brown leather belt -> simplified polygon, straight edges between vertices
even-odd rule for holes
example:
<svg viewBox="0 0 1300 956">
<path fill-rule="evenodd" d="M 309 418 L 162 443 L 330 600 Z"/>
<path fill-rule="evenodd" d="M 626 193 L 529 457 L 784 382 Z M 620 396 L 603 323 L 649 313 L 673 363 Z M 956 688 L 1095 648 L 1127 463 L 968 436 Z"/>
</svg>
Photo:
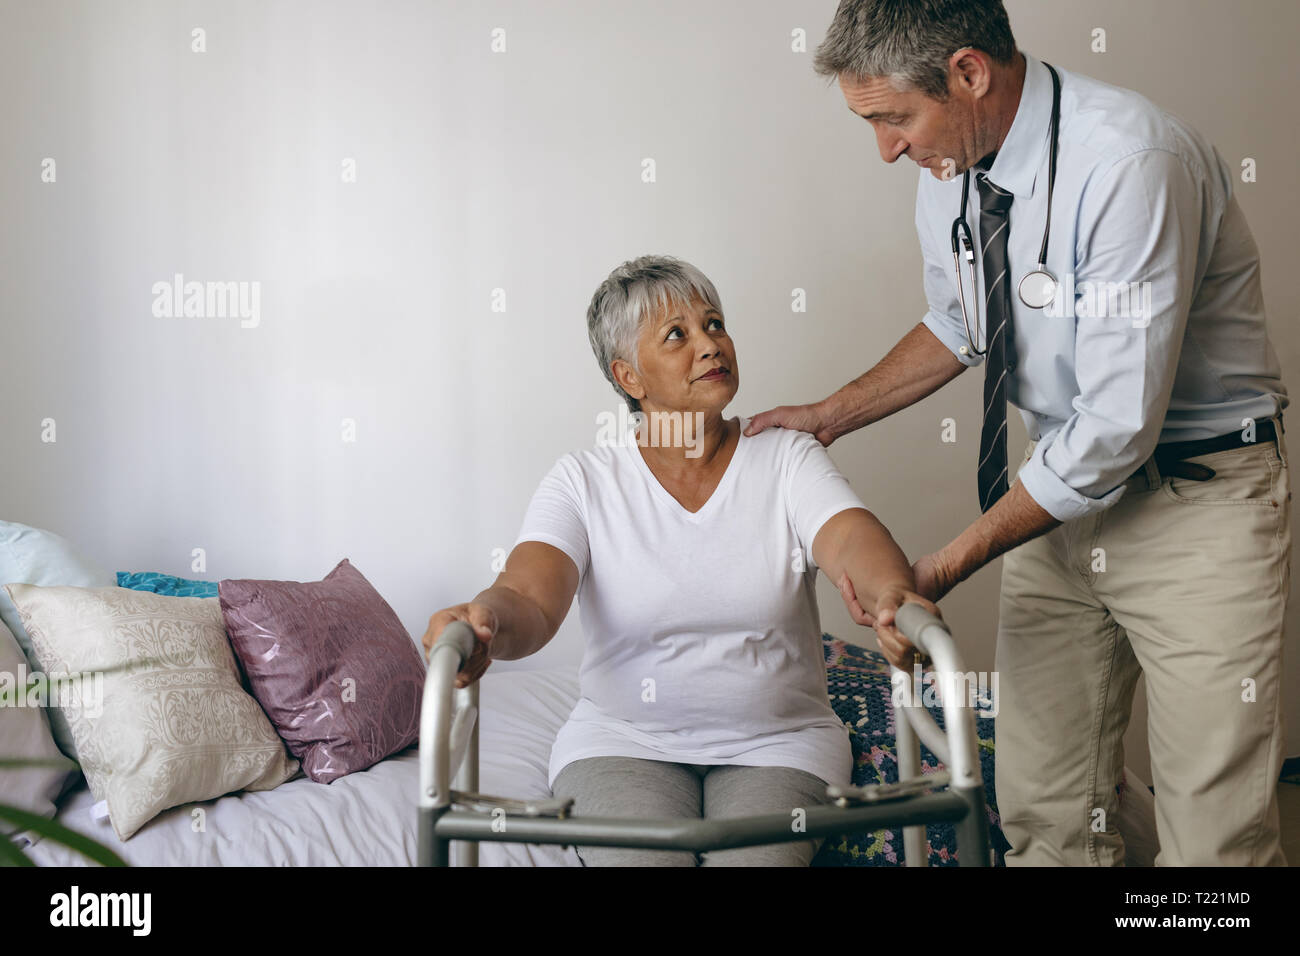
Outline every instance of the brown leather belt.
<svg viewBox="0 0 1300 956">
<path fill-rule="evenodd" d="M 1243 441 L 1240 430 L 1208 439 L 1193 441 L 1165 443 L 1157 445 L 1153 456 L 1159 473 L 1163 476 L 1179 477 L 1198 481 L 1209 480 L 1217 473 L 1206 465 L 1184 460 L 1190 458 L 1254 444 L 1276 440 L 1276 432 L 1271 419 L 1256 424 L 1255 432 L 1256 442 Z M 1137 477 L 1145 473 L 1145 464 L 1136 470 L 1130 477 Z"/>
</svg>

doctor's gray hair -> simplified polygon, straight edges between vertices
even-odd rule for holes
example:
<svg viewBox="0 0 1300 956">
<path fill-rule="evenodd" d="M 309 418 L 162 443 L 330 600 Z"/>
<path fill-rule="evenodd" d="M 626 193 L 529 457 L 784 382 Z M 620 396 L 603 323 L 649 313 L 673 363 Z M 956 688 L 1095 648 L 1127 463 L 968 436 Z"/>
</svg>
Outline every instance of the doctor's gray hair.
<svg viewBox="0 0 1300 956">
<path fill-rule="evenodd" d="M 842 0 L 825 38 L 815 51 L 813 66 L 817 74 L 834 78 L 844 74 L 859 81 L 885 76 L 899 92 L 918 91 L 940 101 L 948 100 L 948 58 L 964 47 L 980 49 L 1001 65 L 1014 62 L 1017 47 L 1002 0 Z"/>
<path fill-rule="evenodd" d="M 587 315 L 588 332 L 592 348 L 602 372 L 633 412 L 640 411 L 640 402 L 627 394 L 614 377 L 611 366 L 615 359 L 626 361 L 640 374 L 637 345 L 641 328 L 646 321 L 666 312 L 668 308 L 685 307 L 696 294 L 711 307 L 722 313 L 720 299 L 712 282 L 690 263 L 672 257 L 648 255 L 625 262 L 610 273 L 593 295 Z"/>
</svg>

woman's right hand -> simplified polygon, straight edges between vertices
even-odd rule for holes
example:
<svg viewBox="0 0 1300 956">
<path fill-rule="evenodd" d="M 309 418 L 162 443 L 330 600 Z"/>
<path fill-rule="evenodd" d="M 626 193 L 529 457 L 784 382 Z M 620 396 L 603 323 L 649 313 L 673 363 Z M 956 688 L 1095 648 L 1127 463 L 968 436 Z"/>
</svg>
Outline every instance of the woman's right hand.
<svg viewBox="0 0 1300 956">
<path fill-rule="evenodd" d="M 422 640 L 426 657 L 445 628 L 453 621 L 464 621 L 470 625 L 477 640 L 471 655 L 458 672 L 456 686 L 461 689 L 478 680 L 490 665 L 490 645 L 497 632 L 498 623 L 495 611 L 487 605 L 470 602 L 442 609 L 431 617 L 428 628 Z"/>
</svg>

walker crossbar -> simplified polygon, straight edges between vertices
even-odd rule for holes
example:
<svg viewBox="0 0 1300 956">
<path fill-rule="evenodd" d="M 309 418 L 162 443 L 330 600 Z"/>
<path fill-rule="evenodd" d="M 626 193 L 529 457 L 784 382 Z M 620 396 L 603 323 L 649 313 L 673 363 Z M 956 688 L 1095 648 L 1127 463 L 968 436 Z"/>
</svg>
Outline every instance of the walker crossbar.
<svg viewBox="0 0 1300 956">
<path fill-rule="evenodd" d="M 919 702 L 919 692 L 894 704 L 900 784 L 830 788 L 844 797 L 831 804 L 808 806 L 796 823 L 791 814 L 770 814 L 724 819 L 637 819 L 604 817 L 569 817 L 567 802 L 494 798 L 478 793 L 478 682 L 460 690 L 453 687 L 457 673 L 477 641 L 469 624 L 456 620 L 445 627 L 429 654 L 420 732 L 419 866 L 450 866 L 450 841 L 465 841 L 463 863 L 476 867 L 479 841 L 626 847 L 701 852 L 903 827 L 905 860 L 908 866 L 926 866 L 925 824 L 948 822 L 955 824 L 960 865 L 990 865 L 989 834 L 972 709 L 954 693 L 942 693 L 946 735 Z M 935 662 L 943 692 L 945 675 L 964 673 L 951 634 L 941 620 L 912 602 L 899 609 L 895 623 L 912 644 Z M 948 766 L 948 774 L 936 775 L 933 792 L 911 793 L 921 781 L 919 744 L 921 739 Z M 895 687 L 905 674 L 894 669 Z M 459 763 L 455 789 L 450 778 Z"/>
</svg>

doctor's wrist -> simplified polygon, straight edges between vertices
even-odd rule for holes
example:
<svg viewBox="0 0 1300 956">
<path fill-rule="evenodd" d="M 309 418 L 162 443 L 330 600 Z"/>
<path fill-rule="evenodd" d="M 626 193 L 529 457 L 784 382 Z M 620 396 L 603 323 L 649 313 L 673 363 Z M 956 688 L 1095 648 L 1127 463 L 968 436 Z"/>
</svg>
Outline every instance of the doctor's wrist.
<svg viewBox="0 0 1300 956">
<path fill-rule="evenodd" d="M 850 386 L 846 387 L 822 400 L 813 404 L 812 408 L 820 421 L 824 432 L 828 432 L 833 441 L 867 423 L 860 410 L 853 408 L 851 397 L 845 394 Z"/>
</svg>

